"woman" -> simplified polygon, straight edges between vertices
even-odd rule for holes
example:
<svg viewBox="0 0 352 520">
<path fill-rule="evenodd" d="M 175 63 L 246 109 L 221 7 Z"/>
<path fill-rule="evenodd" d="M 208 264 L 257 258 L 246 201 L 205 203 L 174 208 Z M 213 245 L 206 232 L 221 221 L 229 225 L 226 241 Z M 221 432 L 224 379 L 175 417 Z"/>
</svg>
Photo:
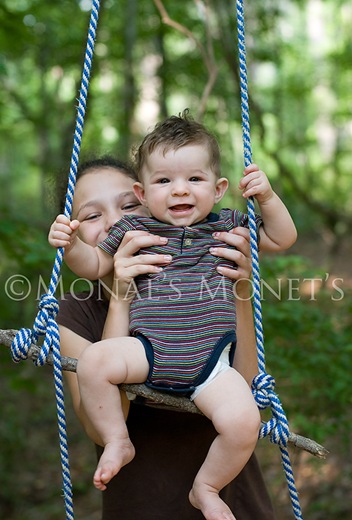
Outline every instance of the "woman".
<svg viewBox="0 0 352 520">
<path fill-rule="evenodd" d="M 124 394 L 126 415 L 129 407 L 127 423 L 131 439 L 136 449 L 136 456 L 132 462 L 124 467 L 110 483 L 103 495 L 102 520 L 180 520 L 196 520 L 204 517 L 188 503 L 188 493 L 196 473 L 216 434 L 211 423 L 203 416 L 164 409 L 157 406 L 146 406 L 142 399 L 136 398 L 130 406 Z M 61 303 L 57 320 L 60 326 L 62 355 L 78 358 L 87 346 L 104 338 L 118 337 L 120 328 L 119 315 L 127 303 L 121 297 L 137 275 L 144 273 L 154 273 L 159 265 L 164 263 L 163 255 L 137 255 L 139 250 L 159 243 L 160 237 L 141 232 L 128 232 L 115 256 L 115 268 L 114 279 L 110 276 L 99 281 L 93 294 L 67 295 Z M 94 246 L 105 238 L 112 224 L 127 213 L 145 214 L 145 209 L 140 205 L 133 193 L 134 172 L 121 162 L 106 158 L 81 165 L 73 203 L 73 217 L 81 221 L 79 233 L 82 240 Z M 234 363 L 249 385 L 257 371 L 257 364 L 249 285 L 247 281 L 250 271 L 248 232 L 243 228 L 238 228 L 232 233 L 222 233 L 220 239 L 237 249 L 218 248 L 218 255 L 231 260 L 237 264 L 237 269 L 228 269 L 223 274 L 234 280 L 237 299 L 237 345 Z M 274 519 L 274 513 L 256 460 L 253 456 L 238 477 L 223 490 L 223 498 L 233 510 L 237 520 Z M 99 446 L 100 440 L 89 424 L 81 405 L 76 375 L 68 372 L 67 377 L 76 413 L 89 435 Z"/>
</svg>

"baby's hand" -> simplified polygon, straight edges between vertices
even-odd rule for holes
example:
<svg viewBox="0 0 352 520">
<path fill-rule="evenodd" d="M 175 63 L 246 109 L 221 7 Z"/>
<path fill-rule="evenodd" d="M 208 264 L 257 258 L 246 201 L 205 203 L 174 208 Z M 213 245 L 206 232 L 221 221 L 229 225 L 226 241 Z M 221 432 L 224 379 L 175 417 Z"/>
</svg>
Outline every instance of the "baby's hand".
<svg viewBox="0 0 352 520">
<path fill-rule="evenodd" d="M 73 244 L 76 237 L 80 222 L 77 220 L 70 221 L 66 216 L 62 215 L 58 215 L 55 220 L 50 229 L 48 237 L 48 240 L 51 246 L 58 248 L 61 247 L 65 247 L 66 251 L 71 248 Z"/>
<path fill-rule="evenodd" d="M 259 169 L 259 167 L 255 164 L 251 164 L 245 168 L 244 172 L 244 176 L 241 180 L 239 184 L 239 189 L 243 190 L 243 197 L 247 198 L 252 196 L 256 198 L 259 204 L 265 203 L 272 197 L 273 191 L 271 187 L 270 183 L 265 173 Z"/>
</svg>

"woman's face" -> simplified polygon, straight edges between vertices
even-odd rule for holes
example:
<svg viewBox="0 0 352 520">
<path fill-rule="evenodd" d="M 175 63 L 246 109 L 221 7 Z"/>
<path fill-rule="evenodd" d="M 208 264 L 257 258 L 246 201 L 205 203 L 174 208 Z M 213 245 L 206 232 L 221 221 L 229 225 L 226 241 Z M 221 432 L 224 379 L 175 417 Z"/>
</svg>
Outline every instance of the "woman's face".
<svg viewBox="0 0 352 520">
<path fill-rule="evenodd" d="M 119 220 L 126 214 L 136 214 L 144 216 L 148 215 L 147 209 L 142 206 L 134 194 L 133 189 L 133 180 L 116 169 L 111 167 L 104 167 L 85 174 L 77 181 L 74 197 L 73 204 L 72 218 L 80 221 L 79 235 L 82 240 L 91 246 L 95 246 L 106 238 L 112 225 Z"/>
</svg>

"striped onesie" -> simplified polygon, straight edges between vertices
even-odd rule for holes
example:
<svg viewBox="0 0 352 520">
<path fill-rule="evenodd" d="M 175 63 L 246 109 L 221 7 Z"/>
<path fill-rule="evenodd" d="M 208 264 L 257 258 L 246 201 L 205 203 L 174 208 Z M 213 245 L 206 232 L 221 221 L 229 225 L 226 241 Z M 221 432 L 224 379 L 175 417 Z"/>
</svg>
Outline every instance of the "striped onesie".
<svg viewBox="0 0 352 520">
<path fill-rule="evenodd" d="M 233 263 L 222 258 L 215 257 L 209 253 L 209 247 L 230 247 L 211 236 L 215 231 L 228 231 L 236 226 L 248 227 L 248 216 L 237 210 L 222 209 L 219 214 L 210 213 L 205 222 L 189 227 L 176 227 L 151 218 L 134 215 L 125 216 L 112 227 L 107 238 L 98 246 L 106 252 L 114 255 L 126 231 L 133 230 L 142 230 L 168 238 L 168 244 L 141 249 L 139 253 L 169 254 L 173 257 L 171 264 L 164 266 L 160 273 L 138 276 L 135 280 L 135 295 L 130 307 L 130 334 L 140 339 L 144 346 L 150 367 L 146 385 L 156 389 L 190 395 L 196 387 L 204 382 L 213 370 L 224 348 L 231 344 L 230 356 L 233 357 L 236 340 L 236 315 L 232 281 L 216 272 L 217 265 L 233 267 Z M 262 223 L 261 218 L 257 215 L 257 230 Z"/>
</svg>

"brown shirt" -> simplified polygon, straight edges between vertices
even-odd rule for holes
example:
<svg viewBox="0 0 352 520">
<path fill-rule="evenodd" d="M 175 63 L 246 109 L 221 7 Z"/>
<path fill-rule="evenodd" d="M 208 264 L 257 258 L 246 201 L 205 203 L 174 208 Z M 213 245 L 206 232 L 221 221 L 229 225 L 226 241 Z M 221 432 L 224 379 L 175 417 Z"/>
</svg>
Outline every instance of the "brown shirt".
<svg viewBox="0 0 352 520">
<path fill-rule="evenodd" d="M 102 520 L 204 520 L 202 514 L 191 506 L 188 500 L 188 495 L 195 477 L 216 434 L 211 422 L 201 415 L 172 411 L 146 406 L 139 401 L 132 404 L 127 422 L 129 433 L 136 450 L 136 456 L 131 463 L 123 467 L 119 473 L 109 484 L 107 490 L 103 492 L 103 505 Z M 222 497 L 232 510 L 237 520 L 275 520 L 275 515 L 256 459 L 253 455 L 238 477 L 221 492 Z M 96 289 L 91 296 L 84 292 L 76 295 L 67 294 L 61 302 L 57 322 L 93 343 L 100 340 L 109 304 L 99 295 Z M 102 449 L 97 447 L 98 456 Z"/>
</svg>

